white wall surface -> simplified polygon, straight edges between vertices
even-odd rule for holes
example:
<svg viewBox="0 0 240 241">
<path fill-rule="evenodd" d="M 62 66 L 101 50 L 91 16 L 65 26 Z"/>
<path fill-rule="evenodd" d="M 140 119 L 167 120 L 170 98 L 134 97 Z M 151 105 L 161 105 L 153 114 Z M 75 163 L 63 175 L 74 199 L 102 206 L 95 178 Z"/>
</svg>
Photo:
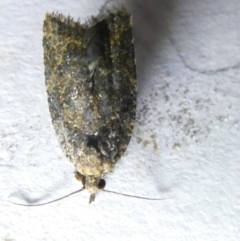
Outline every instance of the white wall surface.
<svg viewBox="0 0 240 241">
<path fill-rule="evenodd" d="M 202 241 L 225 240 L 238 241 L 240 236 L 240 0 L 204 0 L 200 1 L 186 0 L 155 0 L 147 1 L 139 0 L 125 1 L 127 7 L 133 16 L 133 30 L 137 63 L 138 93 L 137 119 L 132 139 L 124 157 L 116 165 L 115 172 L 107 176 L 107 189 L 130 194 L 167 199 L 162 201 L 147 201 L 101 192 L 92 205 L 88 204 L 89 194 L 85 191 L 58 202 L 40 207 L 24 207 L 11 204 L 8 200 L 24 203 L 40 203 L 53 200 L 78 189 L 82 186 L 75 179 L 73 174 L 74 168 L 62 152 L 56 138 L 50 117 L 45 89 L 42 42 L 42 26 L 45 12 L 58 11 L 72 16 L 84 22 L 89 16 L 98 14 L 105 1 L 97 0 L 23 0 L 19 1 L 1 0 L 0 5 L 0 206 L 0 240 L 24 241 L 31 240 L 65 241 L 88 240 L 131 240 Z"/>
</svg>

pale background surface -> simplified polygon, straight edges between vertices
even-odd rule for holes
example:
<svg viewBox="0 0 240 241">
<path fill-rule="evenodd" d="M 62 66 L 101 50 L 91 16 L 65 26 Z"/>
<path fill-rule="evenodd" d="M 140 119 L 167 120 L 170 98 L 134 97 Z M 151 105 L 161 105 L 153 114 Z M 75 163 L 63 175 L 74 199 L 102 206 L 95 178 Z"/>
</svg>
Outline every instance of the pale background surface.
<svg viewBox="0 0 240 241">
<path fill-rule="evenodd" d="M 45 11 L 58 11 L 85 20 L 91 15 L 96 15 L 105 2 L 98 0 L 44 0 L 24 0 L 18 1 L 0 0 L 0 173 L 0 240 L 24 241 L 29 240 L 105 240 L 155 240 L 186 241 L 239 240 L 240 234 L 240 32 L 240 0 L 204 0 L 200 1 L 186 0 L 156 0 L 148 1 L 138 0 L 126 1 L 126 6 L 133 15 L 133 26 L 139 88 L 137 114 L 138 118 L 131 142 L 125 156 L 119 161 L 113 174 L 107 176 L 107 189 L 148 197 L 175 198 L 154 202 L 119 196 L 107 193 L 99 193 L 93 205 L 88 205 L 89 196 L 86 191 L 59 202 L 45 206 L 32 208 L 15 206 L 7 202 L 8 199 L 19 202 L 43 202 L 57 198 L 76 190 L 81 186 L 75 179 L 73 175 L 74 168 L 63 154 L 57 142 L 49 114 L 44 80 L 42 38 L 42 27 Z"/>
</svg>

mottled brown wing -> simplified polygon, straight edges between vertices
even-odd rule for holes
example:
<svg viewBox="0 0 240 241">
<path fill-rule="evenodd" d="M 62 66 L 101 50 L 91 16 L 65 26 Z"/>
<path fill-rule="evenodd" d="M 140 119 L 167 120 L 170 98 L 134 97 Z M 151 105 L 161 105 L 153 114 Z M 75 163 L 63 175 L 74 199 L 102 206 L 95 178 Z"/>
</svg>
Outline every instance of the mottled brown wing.
<svg viewBox="0 0 240 241">
<path fill-rule="evenodd" d="M 90 149 L 94 148 L 98 155 L 107 158 L 114 163 L 124 154 L 131 137 L 135 117 L 136 107 L 136 91 L 137 89 L 134 50 L 132 34 L 131 17 L 126 10 L 118 10 L 116 9 L 103 16 L 93 19 L 86 24 L 82 25 L 78 22 L 73 21 L 70 17 L 66 17 L 60 14 L 46 14 L 43 29 L 44 34 L 43 41 L 46 86 L 51 117 L 60 144 L 67 157 L 75 164 L 80 161 L 82 155 L 87 155 Z"/>
</svg>

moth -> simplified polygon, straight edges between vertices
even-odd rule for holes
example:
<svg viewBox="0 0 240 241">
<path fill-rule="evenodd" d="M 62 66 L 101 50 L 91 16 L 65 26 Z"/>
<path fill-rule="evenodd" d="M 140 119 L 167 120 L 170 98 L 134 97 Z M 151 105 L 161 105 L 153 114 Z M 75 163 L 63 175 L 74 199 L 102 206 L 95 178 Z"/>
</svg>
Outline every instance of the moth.
<svg viewBox="0 0 240 241">
<path fill-rule="evenodd" d="M 43 25 L 43 41 L 45 76 L 45 81 L 50 113 L 58 141 L 67 158 L 73 163 L 76 169 L 75 176 L 83 185 L 83 189 L 87 189 L 90 193 L 90 203 L 94 201 L 97 191 L 105 187 L 104 176 L 113 171 L 116 163 L 124 154 L 131 138 L 136 112 L 136 99 L 137 91 L 136 70 L 134 50 L 134 43 L 132 33 L 132 19 L 126 8 L 122 6 L 113 8 L 95 17 L 91 17 L 86 23 L 81 23 L 68 16 L 58 13 L 47 13 Z"/>
</svg>

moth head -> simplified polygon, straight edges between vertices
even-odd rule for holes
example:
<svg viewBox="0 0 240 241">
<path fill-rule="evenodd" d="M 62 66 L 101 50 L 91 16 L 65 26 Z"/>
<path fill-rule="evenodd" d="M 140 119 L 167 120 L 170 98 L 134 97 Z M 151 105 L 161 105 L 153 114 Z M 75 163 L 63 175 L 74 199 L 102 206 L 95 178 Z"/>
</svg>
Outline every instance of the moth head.
<svg viewBox="0 0 240 241">
<path fill-rule="evenodd" d="M 41 206 L 55 202 L 66 198 L 70 196 L 80 192 L 84 190 L 85 189 L 89 190 L 91 194 L 90 196 L 89 203 L 93 202 L 95 199 L 96 193 L 98 190 L 102 190 L 106 192 L 124 196 L 129 197 L 147 200 L 156 201 L 164 200 L 166 199 L 155 198 L 151 198 L 138 196 L 121 193 L 113 191 L 111 191 L 103 189 L 105 186 L 105 180 L 100 178 L 94 177 L 90 176 L 92 177 L 87 176 L 87 177 L 84 176 L 79 173 L 76 176 L 76 172 L 75 175 L 79 181 L 81 177 L 81 179 L 83 186 L 82 188 L 76 191 L 57 199 L 43 203 L 37 204 L 25 204 L 17 203 L 7 200 L 13 204 L 23 206 L 33 207 L 36 206 Z"/>
<path fill-rule="evenodd" d="M 54 200 L 43 203 L 37 204 L 25 204 L 17 203 L 10 201 L 12 204 L 16 204 L 16 205 L 32 207 L 35 206 L 41 206 L 55 202 L 66 198 L 70 196 L 80 192 L 86 189 L 91 193 L 90 196 L 89 203 L 93 202 L 95 199 L 95 198 L 97 191 L 102 190 L 106 192 L 124 196 L 127 197 L 129 197 L 141 199 L 155 201 L 165 200 L 166 199 L 156 198 L 151 198 L 138 196 L 127 194 L 117 192 L 104 189 L 106 183 L 105 180 L 100 177 L 92 176 L 85 176 L 79 173 L 80 172 L 75 172 L 75 176 L 77 179 L 78 180 L 82 182 L 83 186 L 82 188 L 69 194 Z"/>
<path fill-rule="evenodd" d="M 77 180 L 81 181 L 84 188 L 90 192 L 90 198 L 89 203 L 93 202 L 95 199 L 95 198 L 97 191 L 101 190 L 105 187 L 106 183 L 105 180 L 99 177 L 93 176 L 84 176 L 77 172 L 76 171 L 75 176 L 77 179 Z"/>
</svg>

